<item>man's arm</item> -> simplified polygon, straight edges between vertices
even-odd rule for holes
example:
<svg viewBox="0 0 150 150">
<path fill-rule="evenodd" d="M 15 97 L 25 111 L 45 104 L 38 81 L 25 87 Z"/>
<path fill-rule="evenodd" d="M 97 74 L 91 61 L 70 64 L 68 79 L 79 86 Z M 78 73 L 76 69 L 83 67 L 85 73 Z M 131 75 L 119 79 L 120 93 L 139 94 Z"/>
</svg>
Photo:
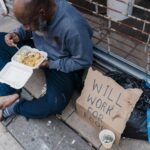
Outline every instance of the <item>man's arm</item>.
<svg viewBox="0 0 150 150">
<path fill-rule="evenodd" d="M 18 33 L 17 34 L 19 37 L 20 41 L 30 39 L 32 36 L 32 32 L 30 31 L 25 31 L 24 27 L 22 25 L 18 28 L 13 30 L 14 33 Z"/>
<path fill-rule="evenodd" d="M 24 40 L 29 39 L 32 37 L 32 32 L 26 32 L 23 27 L 24 26 L 20 26 L 20 27 L 14 30 L 14 31 L 9 33 L 5 35 L 5 43 L 9 46 L 13 47 L 19 42 Z"/>
<path fill-rule="evenodd" d="M 54 69 L 56 69 L 66 73 L 71 72 L 77 70 L 88 68 L 90 66 L 91 66 L 93 58 L 93 46 L 92 42 L 90 38 L 90 36 L 86 30 L 83 30 L 81 34 L 77 34 L 66 40 L 66 46 L 67 48 L 70 52 L 70 57 L 67 57 L 59 59 L 54 61 L 50 61 L 49 64 L 49 68 Z"/>
</svg>

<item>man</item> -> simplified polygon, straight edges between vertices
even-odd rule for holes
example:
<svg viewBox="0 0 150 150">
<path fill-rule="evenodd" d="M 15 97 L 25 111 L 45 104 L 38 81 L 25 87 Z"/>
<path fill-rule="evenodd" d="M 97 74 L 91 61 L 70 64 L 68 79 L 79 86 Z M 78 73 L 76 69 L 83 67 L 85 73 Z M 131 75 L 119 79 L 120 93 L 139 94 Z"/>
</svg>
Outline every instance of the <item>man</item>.
<svg viewBox="0 0 150 150">
<path fill-rule="evenodd" d="M 32 38 L 35 47 L 40 50 L 47 52 L 49 60 L 42 63 L 40 67 L 43 68 L 46 78 L 47 86 L 47 90 L 46 94 L 42 97 L 36 100 L 30 101 L 23 99 L 19 100 L 19 94 L 16 90 L 11 88 L 5 84 L 0 84 L 0 107 L 2 110 L 1 116 L 1 120 L 5 119 L 14 114 L 22 115 L 28 118 L 43 118 L 55 114 L 60 113 L 65 108 L 69 101 L 72 95 L 74 90 L 82 83 L 82 74 L 85 69 L 89 67 L 92 63 L 92 43 L 91 41 L 92 33 L 91 29 L 85 20 L 76 9 L 72 6 L 65 0 L 14 0 L 13 7 L 14 5 L 14 13 L 16 17 L 22 25 L 21 27 L 8 34 L 2 33 L 0 35 L 1 40 L 0 43 L 0 68 L 2 69 L 6 63 L 10 61 L 11 57 L 16 53 L 16 48 L 12 47 L 17 44 L 21 46 L 23 42 Z M 3 38 L 5 37 L 5 43 Z"/>
</svg>

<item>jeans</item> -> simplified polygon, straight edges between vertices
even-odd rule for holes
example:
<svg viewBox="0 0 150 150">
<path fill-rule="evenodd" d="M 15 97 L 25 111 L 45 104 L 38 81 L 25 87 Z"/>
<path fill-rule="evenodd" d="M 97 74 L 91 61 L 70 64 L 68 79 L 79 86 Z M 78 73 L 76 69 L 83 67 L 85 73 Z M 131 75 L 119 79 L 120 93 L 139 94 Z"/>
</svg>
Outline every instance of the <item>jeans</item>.
<svg viewBox="0 0 150 150">
<path fill-rule="evenodd" d="M 83 70 L 73 72 L 69 73 L 65 73 L 60 71 L 47 69 L 43 69 L 46 77 L 47 86 L 47 90 L 46 94 L 38 99 L 33 99 L 32 101 L 28 101 L 24 99 L 21 100 L 15 105 L 14 110 L 16 114 L 22 115 L 28 118 L 44 118 L 50 115 L 61 113 L 62 111 L 66 106 L 68 104 L 71 97 L 72 96 L 75 89 L 81 87 L 82 83 L 82 75 Z M 17 52 L 17 48 L 11 48 L 6 45 L 4 41 L 4 37 L 6 33 L 0 33 L 0 69 L 2 69 L 5 65 L 7 62 L 11 61 L 11 57 Z M 0 96 L 4 96 L 15 93 L 17 91 L 8 85 L 0 83 Z"/>
</svg>

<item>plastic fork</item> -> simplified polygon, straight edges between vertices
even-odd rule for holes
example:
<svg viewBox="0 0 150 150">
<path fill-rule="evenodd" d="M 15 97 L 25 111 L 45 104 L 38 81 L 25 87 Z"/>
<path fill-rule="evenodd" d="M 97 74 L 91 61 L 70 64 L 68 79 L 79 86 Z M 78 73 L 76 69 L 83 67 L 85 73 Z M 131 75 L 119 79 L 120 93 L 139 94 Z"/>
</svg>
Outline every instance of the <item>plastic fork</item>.
<svg viewBox="0 0 150 150">
<path fill-rule="evenodd" d="M 21 49 L 16 45 L 18 44 L 13 44 L 13 45 L 17 50 Z"/>
</svg>

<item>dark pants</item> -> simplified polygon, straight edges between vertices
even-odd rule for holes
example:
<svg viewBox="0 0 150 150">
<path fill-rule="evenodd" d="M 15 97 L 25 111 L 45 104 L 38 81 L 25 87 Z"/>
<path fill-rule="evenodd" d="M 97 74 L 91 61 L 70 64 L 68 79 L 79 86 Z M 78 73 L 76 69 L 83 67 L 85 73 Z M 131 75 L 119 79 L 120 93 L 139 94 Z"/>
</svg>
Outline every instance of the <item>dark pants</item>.
<svg viewBox="0 0 150 150">
<path fill-rule="evenodd" d="M 77 86 L 82 84 L 82 71 L 78 71 L 69 73 L 65 73 L 55 70 L 45 69 L 44 71 L 46 78 L 47 86 L 47 90 L 46 94 L 42 97 L 38 99 L 34 99 L 33 101 L 22 100 L 17 104 L 16 105 L 14 109 L 15 113 L 22 115 L 28 118 L 42 118 L 59 113 L 61 113 L 68 103 L 74 91 Z M 17 49 L 15 48 L 11 48 L 6 45 L 4 41 L 4 37 L 5 33 L 0 33 L 0 70 L 4 67 L 6 63 L 10 61 L 12 56 L 16 53 Z M 17 91 L 16 90 L 5 84 L 0 83 L 0 96 L 4 96 L 15 93 Z"/>
</svg>

